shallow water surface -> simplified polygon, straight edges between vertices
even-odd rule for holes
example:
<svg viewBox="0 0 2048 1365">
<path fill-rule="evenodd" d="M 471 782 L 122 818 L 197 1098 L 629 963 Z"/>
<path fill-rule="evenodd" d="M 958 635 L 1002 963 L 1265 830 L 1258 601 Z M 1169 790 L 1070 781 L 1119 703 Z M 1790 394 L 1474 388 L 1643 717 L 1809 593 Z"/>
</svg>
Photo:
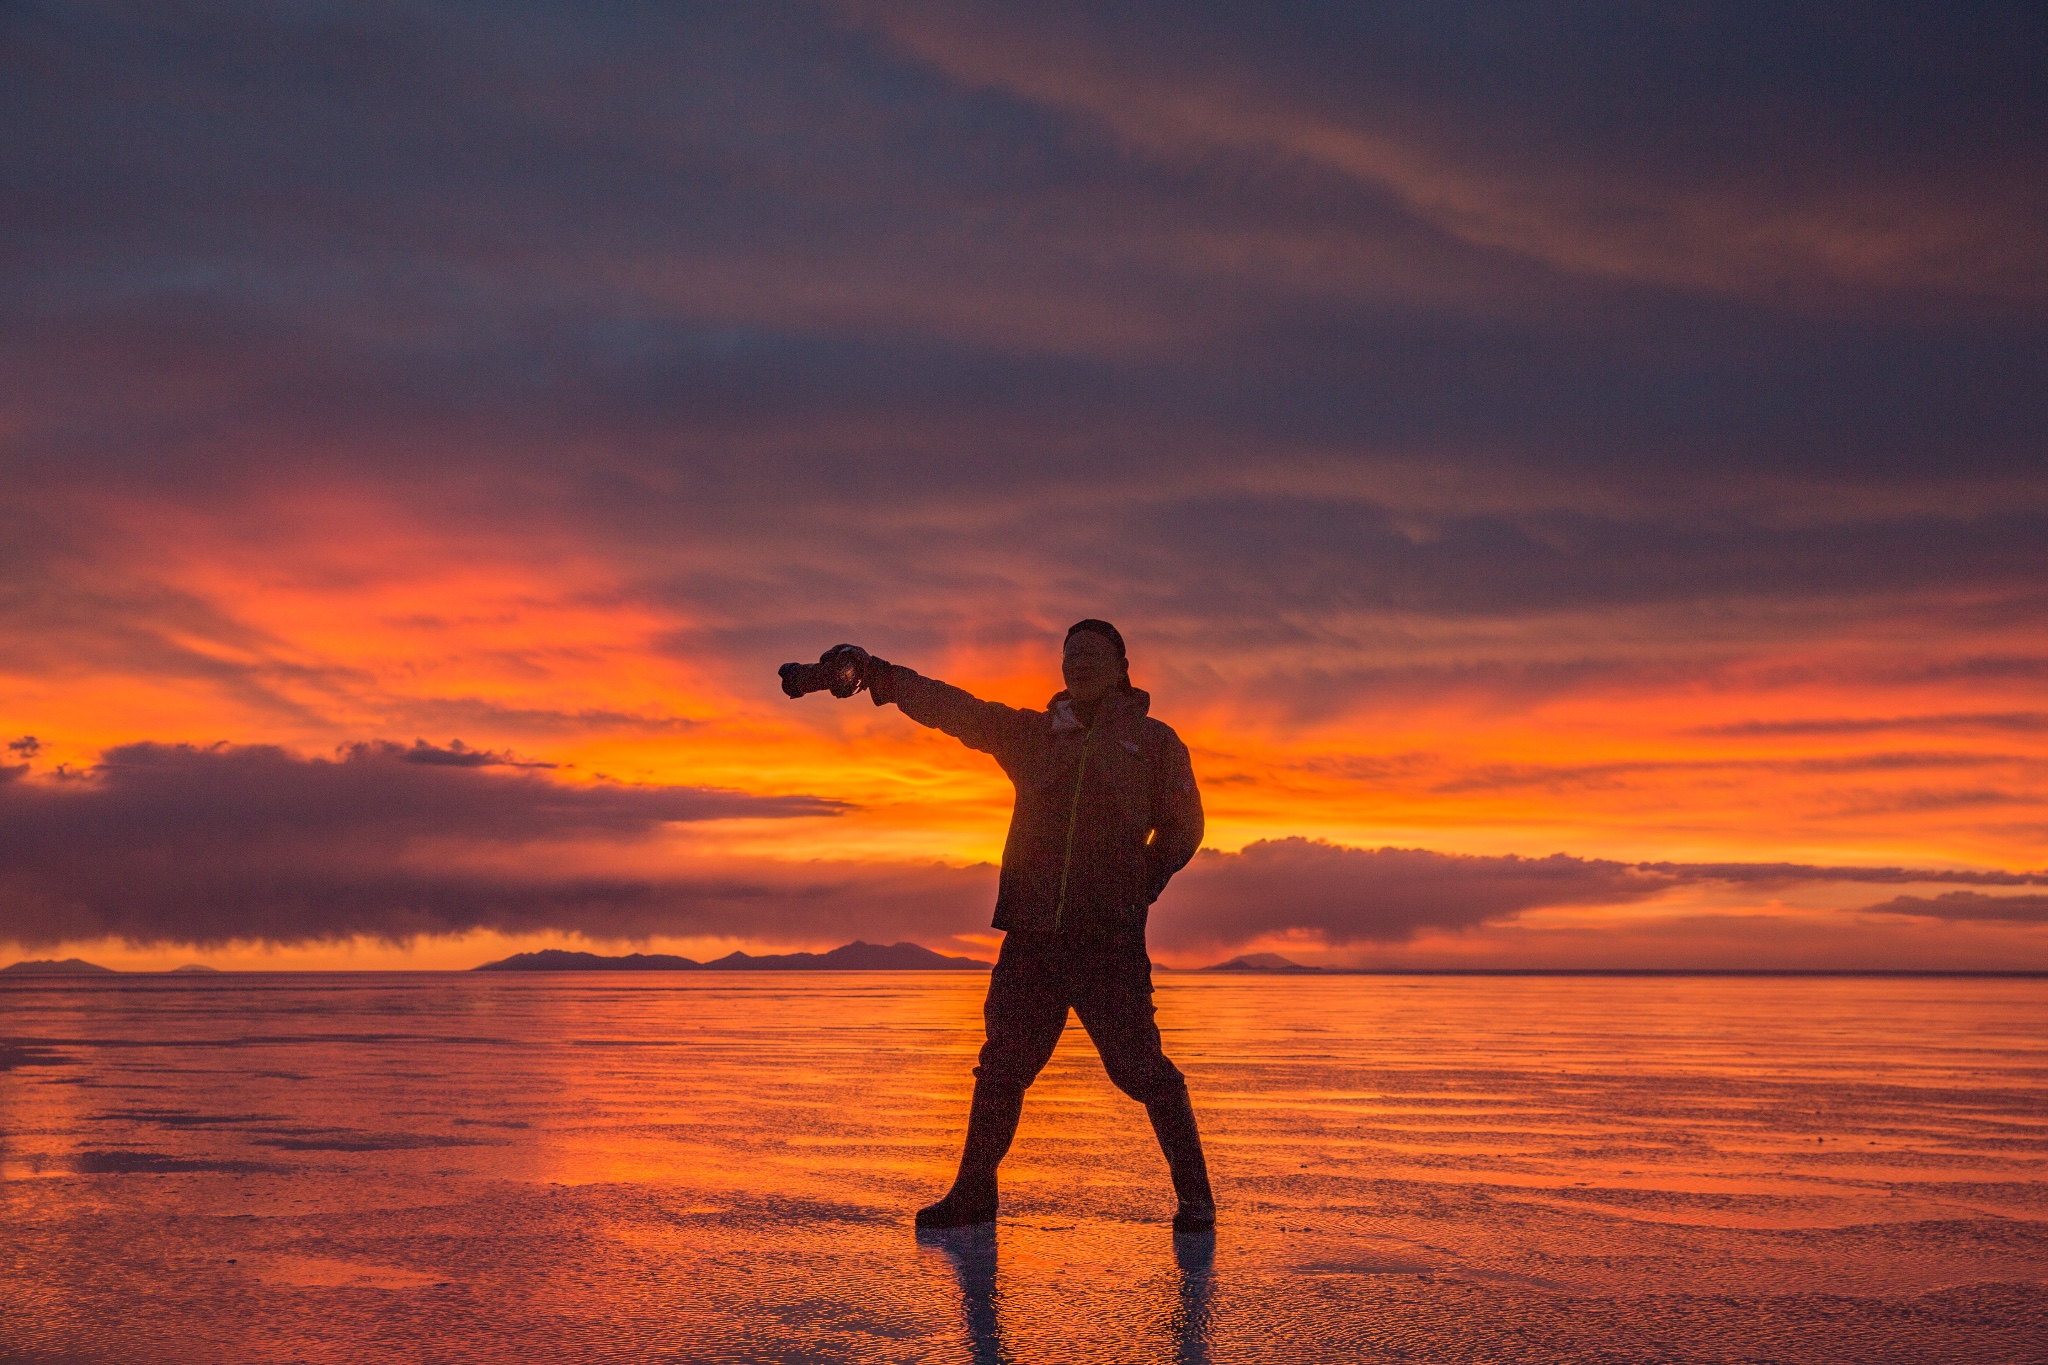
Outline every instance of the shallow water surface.
<svg viewBox="0 0 2048 1365">
<path fill-rule="evenodd" d="M 1111 1088 L 1078 1026 L 1030 1095 L 995 1230 L 917 1238 L 908 1215 L 946 1187 L 962 1130 L 985 977 L 947 974 L 348 974 L 12 981 L 0 986 L 0 1358 L 29 1361 L 955 1360 L 2048 1361 L 2048 981 L 1935 979 L 1220 977 L 1160 974 L 1161 1026 L 1196 1095 L 1223 1214 L 1215 1239 L 1173 1238 L 1170 1187 L 1142 1111 Z"/>
</svg>

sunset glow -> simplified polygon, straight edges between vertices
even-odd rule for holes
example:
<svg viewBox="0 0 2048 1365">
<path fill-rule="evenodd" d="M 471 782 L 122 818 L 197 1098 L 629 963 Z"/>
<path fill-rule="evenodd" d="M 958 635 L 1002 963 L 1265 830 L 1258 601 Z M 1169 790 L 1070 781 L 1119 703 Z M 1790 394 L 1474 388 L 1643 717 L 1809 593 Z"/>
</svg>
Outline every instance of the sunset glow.
<svg viewBox="0 0 2048 1365">
<path fill-rule="evenodd" d="M 1925 118 L 1857 125 L 1855 89 L 1806 80 L 1755 93 L 1742 166 L 1697 138 L 1681 91 L 1589 124 L 1556 84 L 1448 88 L 1218 19 L 1159 49 L 1080 14 L 1054 39 L 986 14 L 890 4 L 820 11 L 813 47 L 772 26 L 627 34 L 561 14 L 545 54 L 436 24 L 396 40 L 467 76 L 445 106 L 381 73 L 387 20 L 253 18 L 219 71 L 180 61 L 211 21 L 181 18 L 150 40 L 72 15 L 17 34 L 9 181 L 40 196 L 9 215 L 0 513 L 0 832 L 0 941 L 116 966 L 463 966 L 531 946 L 634 944 L 697 954 L 902 939 L 981 952 L 1012 793 L 992 761 L 865 699 L 782 698 L 774 668 L 843 640 L 1013 706 L 1045 705 L 1067 622 L 1103 615 L 1130 639 L 1134 678 L 1192 748 L 1208 817 L 1207 848 L 1153 911 L 1157 956 L 1180 967 L 1270 948 L 1305 962 L 1419 966 L 2048 967 L 2048 487 L 2042 442 L 2048 254 L 2027 121 L 1929 92 Z M 233 787 L 241 874 L 159 818 Z M 548 92 L 600 72 L 611 97 L 574 109 Z M 1588 38 L 1585 80 L 1634 59 Z"/>
</svg>

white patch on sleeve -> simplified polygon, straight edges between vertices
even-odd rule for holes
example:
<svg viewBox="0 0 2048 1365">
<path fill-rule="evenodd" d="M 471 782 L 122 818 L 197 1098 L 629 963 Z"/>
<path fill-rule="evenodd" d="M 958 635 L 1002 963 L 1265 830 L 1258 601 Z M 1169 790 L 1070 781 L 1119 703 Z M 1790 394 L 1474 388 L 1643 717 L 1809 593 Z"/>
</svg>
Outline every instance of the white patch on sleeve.
<svg viewBox="0 0 2048 1365">
<path fill-rule="evenodd" d="M 1136 743 L 1128 739 L 1125 739 L 1120 742 L 1125 749 L 1134 754 L 1139 754 L 1142 752 L 1140 746 Z"/>
</svg>

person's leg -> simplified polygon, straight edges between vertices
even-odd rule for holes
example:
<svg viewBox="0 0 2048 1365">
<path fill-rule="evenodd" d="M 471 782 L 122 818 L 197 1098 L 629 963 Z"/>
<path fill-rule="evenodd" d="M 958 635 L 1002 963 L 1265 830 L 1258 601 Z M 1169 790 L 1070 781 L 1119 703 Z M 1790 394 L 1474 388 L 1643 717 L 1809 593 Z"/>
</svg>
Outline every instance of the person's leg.
<svg viewBox="0 0 2048 1365">
<path fill-rule="evenodd" d="M 1214 1226 L 1215 1207 L 1198 1130 L 1184 1076 L 1165 1055 L 1156 1023 L 1148 958 L 1141 944 L 1118 945 L 1078 965 L 1074 1007 L 1100 1054 L 1110 1078 L 1124 1093 L 1144 1104 L 1168 1165 L 1178 1204 L 1174 1225 L 1176 1232 L 1206 1231 Z"/>
<path fill-rule="evenodd" d="M 1178 1233 L 1206 1232 L 1215 1228 L 1216 1210 L 1191 1099 L 1184 1083 L 1175 1091 L 1148 1102 L 1146 1107 L 1157 1139 L 1166 1158 L 1177 1199 L 1173 1228 Z"/>
<path fill-rule="evenodd" d="M 1020 1119 L 1024 1092 L 1047 1063 L 1064 1028 L 1069 1006 L 1064 983 L 1035 936 L 1014 932 L 1005 938 L 984 1005 L 986 1040 L 980 1054 L 965 1144 L 955 1184 L 943 1199 L 917 1212 L 916 1225 L 928 1228 L 960 1227 L 994 1220 L 997 1208 L 997 1168 L 1010 1146 Z"/>
</svg>

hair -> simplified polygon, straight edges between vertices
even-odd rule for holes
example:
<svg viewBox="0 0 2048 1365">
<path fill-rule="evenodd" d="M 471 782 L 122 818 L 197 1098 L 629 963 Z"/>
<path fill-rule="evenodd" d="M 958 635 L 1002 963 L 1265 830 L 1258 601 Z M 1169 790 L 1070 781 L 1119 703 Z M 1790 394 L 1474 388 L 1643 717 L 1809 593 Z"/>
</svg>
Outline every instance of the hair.
<svg viewBox="0 0 2048 1365">
<path fill-rule="evenodd" d="M 1111 623 L 1095 618 L 1086 618 L 1072 625 L 1067 632 L 1067 638 L 1071 638 L 1075 633 L 1086 631 L 1098 634 L 1108 639 L 1115 647 L 1119 658 L 1127 661 L 1127 652 L 1124 640 L 1120 633 Z"/>
</svg>

